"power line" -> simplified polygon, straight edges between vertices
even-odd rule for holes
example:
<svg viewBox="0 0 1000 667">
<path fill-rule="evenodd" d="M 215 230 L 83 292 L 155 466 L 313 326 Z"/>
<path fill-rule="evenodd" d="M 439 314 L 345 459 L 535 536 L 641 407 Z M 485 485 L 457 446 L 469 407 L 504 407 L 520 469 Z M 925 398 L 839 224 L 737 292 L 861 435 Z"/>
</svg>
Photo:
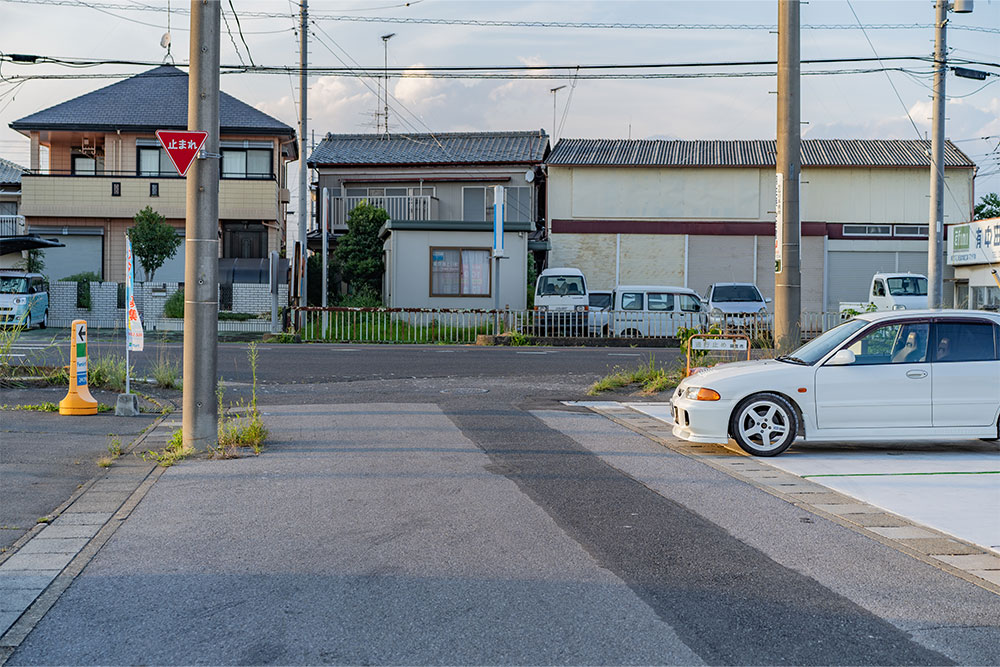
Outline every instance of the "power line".
<svg viewBox="0 0 1000 667">
<path fill-rule="evenodd" d="M 745 30 L 772 31 L 777 29 L 776 24 L 717 24 L 601 22 L 545 21 L 409 17 L 360 16 L 355 15 L 314 13 L 310 16 L 317 21 L 331 21 L 354 22 L 495 27 L 637 30 Z M 1 0 L 9 3 L 60 6 L 80 6 L 95 9 L 109 9 L 152 12 L 163 11 L 162 8 L 145 5 L 135 6 L 106 2 L 85 2 L 81 0 Z M 918 23 L 881 23 L 865 26 L 870 30 L 924 30 L 933 29 L 934 25 Z M 814 24 L 800 26 L 803 30 L 857 30 L 856 24 Z M 950 25 L 948 29 L 1000 34 L 1000 28 Z M 282 18 L 282 13 L 259 11 L 244 11 L 244 17 L 257 19 Z M 411 6 L 417 2 L 409 2 L 387 7 L 366 7 L 357 11 L 371 11 L 381 9 Z"/>
<path fill-rule="evenodd" d="M 239 34 L 242 42 L 247 53 L 247 56 L 251 63 L 251 66 L 255 64 L 253 60 L 252 55 L 245 39 L 242 29 L 239 17 L 231 0 L 229 0 L 229 5 L 236 22 Z"/>
</svg>

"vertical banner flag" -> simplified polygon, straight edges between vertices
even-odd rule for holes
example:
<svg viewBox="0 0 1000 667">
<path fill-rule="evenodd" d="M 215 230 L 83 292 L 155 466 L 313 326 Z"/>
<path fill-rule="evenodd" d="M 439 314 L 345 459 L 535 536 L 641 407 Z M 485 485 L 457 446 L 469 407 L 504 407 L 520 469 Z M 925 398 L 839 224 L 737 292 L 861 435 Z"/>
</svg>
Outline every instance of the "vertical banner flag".
<svg viewBox="0 0 1000 667">
<path fill-rule="evenodd" d="M 126 233 L 126 291 L 127 313 L 127 341 L 128 351 L 143 351 L 144 336 L 142 325 L 134 300 L 134 261 L 130 239 Z"/>
</svg>

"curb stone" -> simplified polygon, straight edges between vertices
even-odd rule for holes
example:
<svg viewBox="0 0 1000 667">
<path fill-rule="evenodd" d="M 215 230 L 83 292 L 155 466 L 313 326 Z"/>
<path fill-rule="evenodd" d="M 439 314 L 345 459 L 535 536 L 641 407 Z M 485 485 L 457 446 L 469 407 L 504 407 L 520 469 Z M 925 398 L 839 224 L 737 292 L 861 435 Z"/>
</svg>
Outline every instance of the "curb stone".
<svg viewBox="0 0 1000 667">
<path fill-rule="evenodd" d="M 669 424 L 625 406 L 615 407 L 590 405 L 589 409 L 675 452 L 696 460 L 758 488 L 799 508 L 822 517 L 1000 596 L 1000 556 L 984 548 L 886 511 L 769 465 L 754 457 L 733 451 L 720 445 L 692 443 L 674 438 Z"/>
</svg>

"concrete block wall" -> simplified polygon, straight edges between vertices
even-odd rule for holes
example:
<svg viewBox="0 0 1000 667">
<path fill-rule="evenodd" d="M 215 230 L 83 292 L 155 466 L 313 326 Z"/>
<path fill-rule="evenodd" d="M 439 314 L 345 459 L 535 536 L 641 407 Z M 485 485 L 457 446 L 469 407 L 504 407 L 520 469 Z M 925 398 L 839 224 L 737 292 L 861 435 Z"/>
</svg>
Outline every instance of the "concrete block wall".
<svg viewBox="0 0 1000 667">
<path fill-rule="evenodd" d="M 118 282 L 90 282 L 91 310 L 77 308 L 77 283 L 60 281 L 49 284 L 49 318 L 51 326 L 68 326 L 74 319 L 85 319 L 91 327 L 106 328 L 119 328 L 124 326 L 126 314 L 124 308 L 118 308 Z M 135 287 L 136 306 L 144 323 L 155 328 L 155 323 L 164 318 L 164 305 L 168 298 L 181 288 L 180 283 L 156 283 L 137 283 Z M 237 284 L 233 285 L 233 307 L 231 312 L 248 313 L 258 315 L 271 312 L 271 296 L 267 284 Z M 279 306 L 283 307 L 288 305 L 288 285 L 280 285 L 279 290 Z"/>
</svg>

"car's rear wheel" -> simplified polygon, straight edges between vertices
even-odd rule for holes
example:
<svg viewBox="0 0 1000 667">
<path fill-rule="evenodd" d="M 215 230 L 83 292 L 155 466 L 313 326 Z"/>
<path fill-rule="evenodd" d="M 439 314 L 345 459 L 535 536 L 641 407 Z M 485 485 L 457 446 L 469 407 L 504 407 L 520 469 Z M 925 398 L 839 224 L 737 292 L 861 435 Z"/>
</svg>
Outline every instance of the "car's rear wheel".
<svg viewBox="0 0 1000 667">
<path fill-rule="evenodd" d="M 749 397 L 740 402 L 732 414 L 730 422 L 730 433 L 739 446 L 749 454 L 757 456 L 775 456 L 786 450 L 795 439 L 798 429 L 798 414 L 789 401 L 780 395 L 769 393 L 760 393 Z"/>
</svg>

